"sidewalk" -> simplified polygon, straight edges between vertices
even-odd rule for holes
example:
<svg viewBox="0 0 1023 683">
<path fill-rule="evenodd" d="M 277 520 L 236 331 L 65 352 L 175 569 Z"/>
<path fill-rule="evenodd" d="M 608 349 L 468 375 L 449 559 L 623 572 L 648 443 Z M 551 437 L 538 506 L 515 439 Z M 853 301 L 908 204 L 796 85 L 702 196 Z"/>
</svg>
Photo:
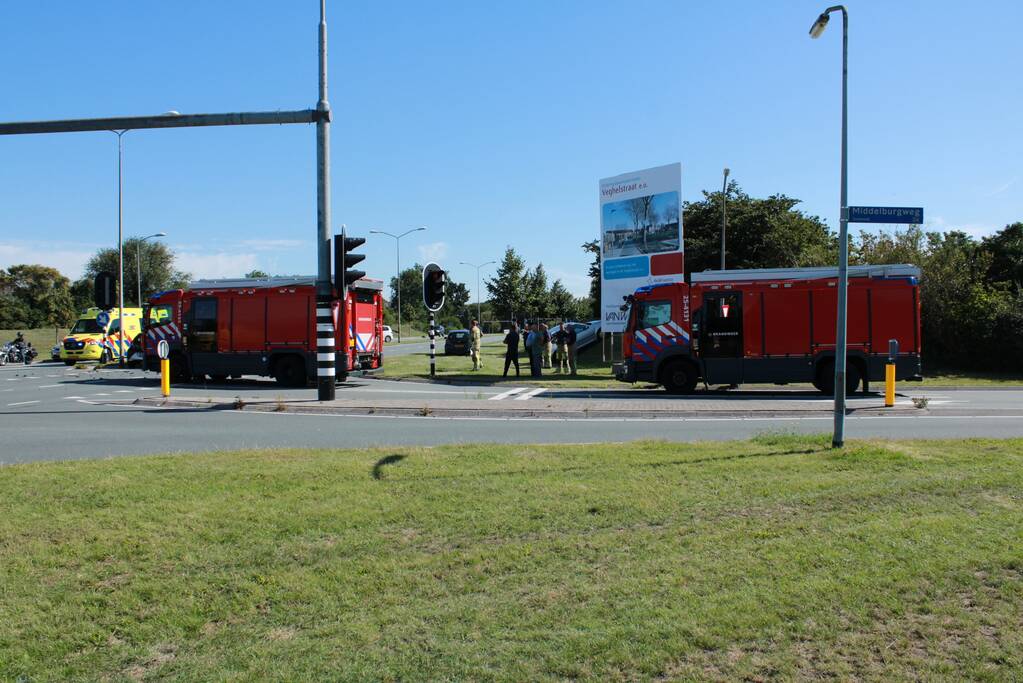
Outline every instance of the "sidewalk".
<svg viewBox="0 0 1023 683">
<path fill-rule="evenodd" d="M 419 398 L 377 399 L 355 398 L 321 402 L 315 399 L 270 399 L 242 400 L 229 397 L 212 397 L 207 399 L 149 397 L 138 399 L 135 404 L 155 407 L 311 414 L 438 417 L 593 419 L 671 419 L 690 417 L 828 416 L 833 413 L 831 400 L 811 398 L 780 399 L 776 398 L 678 397 L 637 401 L 625 399 L 587 399 L 535 397 L 527 401 L 474 399 L 439 399 Z M 900 399 L 892 409 L 883 407 L 883 396 L 852 399 L 847 405 L 848 414 L 884 415 L 927 412 L 913 406 L 911 401 Z"/>
</svg>

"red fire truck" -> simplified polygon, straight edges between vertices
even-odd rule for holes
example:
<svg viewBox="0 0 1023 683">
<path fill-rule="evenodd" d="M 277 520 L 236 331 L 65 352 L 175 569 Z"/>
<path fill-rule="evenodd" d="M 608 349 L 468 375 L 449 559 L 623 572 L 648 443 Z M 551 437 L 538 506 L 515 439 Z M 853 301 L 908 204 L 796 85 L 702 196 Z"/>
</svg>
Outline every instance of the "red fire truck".
<svg viewBox="0 0 1023 683">
<path fill-rule="evenodd" d="M 627 299 L 631 309 L 623 344 L 624 362 L 614 365 L 616 379 L 628 382 L 646 381 L 661 384 L 671 393 L 690 393 L 702 378 L 705 385 L 811 382 L 821 393 L 834 394 L 834 367 L 837 303 L 837 268 L 796 268 L 694 272 L 691 284 L 669 283 L 642 287 Z M 891 338 L 899 342 L 896 379 L 920 380 L 920 333 L 919 268 L 909 265 L 850 266 L 849 272 L 847 327 L 847 393 L 854 393 L 861 384 L 866 392 L 870 381 L 883 379 Z"/>
<path fill-rule="evenodd" d="M 205 280 L 192 283 L 188 289 L 160 292 L 149 299 L 143 338 L 146 369 L 158 369 L 157 344 L 163 339 L 169 343 L 171 372 L 175 382 L 198 380 L 206 376 L 220 380 L 245 374 L 271 376 L 284 385 L 301 386 L 316 379 L 316 346 L 315 277 L 274 277 L 258 279 Z M 336 340 L 336 365 L 339 382 L 349 374 L 381 368 L 383 355 L 383 282 L 364 278 L 350 286 L 343 316 L 338 298 L 332 303 Z"/>
</svg>

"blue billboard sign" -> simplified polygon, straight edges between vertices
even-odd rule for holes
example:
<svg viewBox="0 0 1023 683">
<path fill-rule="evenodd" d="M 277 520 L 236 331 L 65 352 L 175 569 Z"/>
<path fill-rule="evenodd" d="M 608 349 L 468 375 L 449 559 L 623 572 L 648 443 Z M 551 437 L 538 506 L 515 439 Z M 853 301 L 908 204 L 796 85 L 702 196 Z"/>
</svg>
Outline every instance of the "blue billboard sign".
<svg viewBox="0 0 1023 683">
<path fill-rule="evenodd" d="M 849 212 L 848 221 L 855 223 L 911 224 L 921 225 L 923 221 L 923 208 L 915 207 L 875 207 L 849 206 Z"/>
</svg>

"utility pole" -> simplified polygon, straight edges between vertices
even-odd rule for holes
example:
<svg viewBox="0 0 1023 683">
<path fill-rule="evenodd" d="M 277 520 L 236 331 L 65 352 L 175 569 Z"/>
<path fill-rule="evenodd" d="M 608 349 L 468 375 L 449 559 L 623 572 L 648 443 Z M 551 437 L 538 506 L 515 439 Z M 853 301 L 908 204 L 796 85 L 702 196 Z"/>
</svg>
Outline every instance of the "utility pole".
<svg viewBox="0 0 1023 683">
<path fill-rule="evenodd" d="M 478 265 L 467 262 L 460 262 L 460 265 L 467 265 L 476 269 L 476 283 L 477 305 L 477 318 L 476 318 L 480 325 L 482 331 L 481 304 L 480 277 L 480 269 L 487 265 L 495 264 L 497 262 L 492 260 Z"/>
<path fill-rule="evenodd" d="M 726 239 L 727 217 L 727 187 L 728 177 L 730 172 L 729 168 L 725 167 L 723 172 L 722 209 L 722 214 L 720 258 L 720 270 L 726 270 Z"/>
<path fill-rule="evenodd" d="M 327 28 L 325 14 L 325 0 L 320 0 L 319 42 L 319 98 L 316 109 L 319 114 L 316 124 L 317 158 L 317 276 L 316 284 L 317 374 L 318 400 L 331 402 L 335 397 L 335 380 L 336 338 L 332 310 L 330 208 L 329 174 L 330 170 L 329 141 L 330 108 L 327 96 Z M 344 301 L 340 308 L 344 312 Z"/>
</svg>

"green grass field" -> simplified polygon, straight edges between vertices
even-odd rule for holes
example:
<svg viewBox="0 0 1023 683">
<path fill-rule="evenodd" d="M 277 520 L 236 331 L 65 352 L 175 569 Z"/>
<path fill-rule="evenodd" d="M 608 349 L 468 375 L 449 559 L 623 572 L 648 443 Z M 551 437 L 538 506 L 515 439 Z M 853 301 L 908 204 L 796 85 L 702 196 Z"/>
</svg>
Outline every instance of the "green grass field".
<svg viewBox="0 0 1023 683">
<path fill-rule="evenodd" d="M 659 680 L 1021 680 L 1023 672 L 1023 441 L 852 443 L 843 453 L 828 450 L 823 439 L 766 436 L 749 442 L 685 445 L 657 443 L 592 446 L 476 446 L 358 451 L 258 451 L 23 465 L 0 468 L 0 680 Z"/>
<path fill-rule="evenodd" d="M 614 379 L 609 364 L 601 361 L 601 349 L 599 344 L 590 345 L 577 356 L 577 376 L 554 373 L 553 368 L 543 370 L 543 379 L 535 380 L 530 377 L 528 358 L 520 352 L 521 377 L 515 378 L 513 365 L 508 378 L 503 378 L 505 345 L 498 343 L 487 343 L 482 345 L 483 371 L 473 371 L 471 358 L 467 356 L 443 356 L 443 340 L 438 340 L 436 362 L 437 378 L 443 381 L 462 382 L 495 383 L 508 382 L 517 385 L 531 385 L 551 387 L 606 388 L 626 388 L 630 386 Z M 429 379 L 429 352 L 397 356 L 385 356 L 383 377 Z"/>
<path fill-rule="evenodd" d="M 8 342 L 13 340 L 19 331 L 23 332 L 26 340 L 39 350 L 39 360 L 49 360 L 51 347 L 56 343 L 54 328 L 40 328 L 38 329 L 0 329 L 0 344 Z M 65 328 L 58 329 L 56 338 L 59 342 L 69 331 Z"/>
</svg>

